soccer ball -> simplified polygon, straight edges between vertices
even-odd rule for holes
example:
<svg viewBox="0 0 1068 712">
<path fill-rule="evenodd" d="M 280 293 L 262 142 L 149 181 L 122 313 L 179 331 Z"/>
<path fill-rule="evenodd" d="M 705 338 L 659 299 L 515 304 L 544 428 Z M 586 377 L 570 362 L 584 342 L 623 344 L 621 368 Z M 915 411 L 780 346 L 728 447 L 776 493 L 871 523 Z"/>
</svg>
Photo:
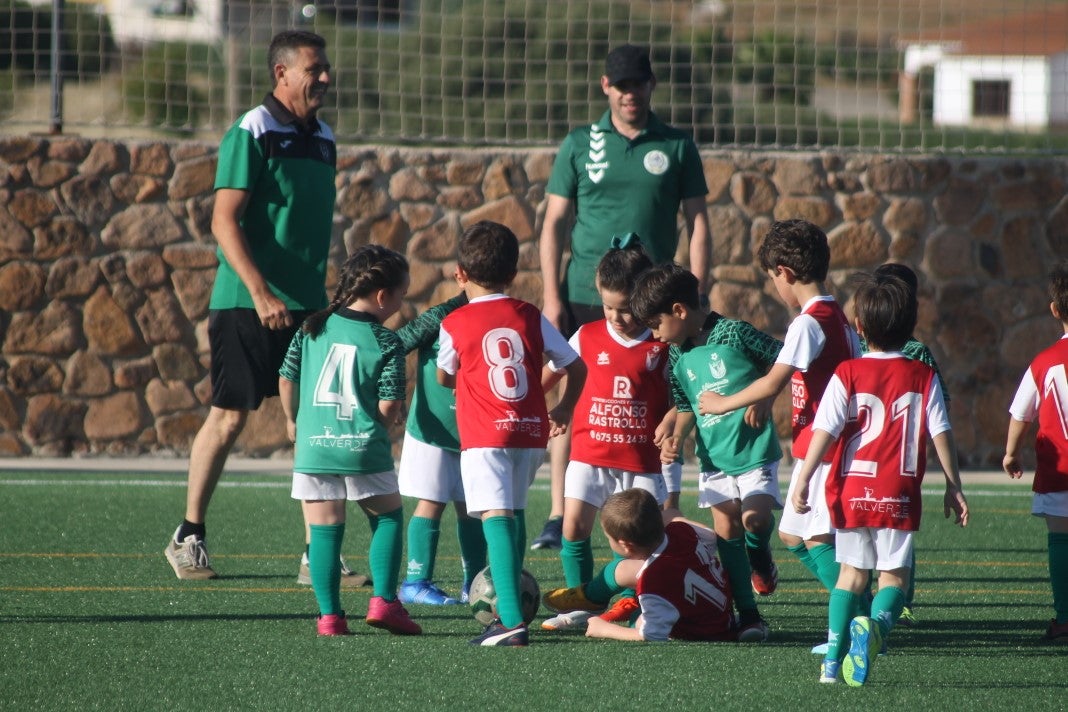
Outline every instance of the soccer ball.
<svg viewBox="0 0 1068 712">
<path fill-rule="evenodd" d="M 471 584 L 469 594 L 469 599 L 474 617 L 481 625 L 488 626 L 498 617 L 497 610 L 497 596 L 488 566 L 476 575 Z M 521 609 L 524 621 L 528 625 L 534 620 L 540 605 L 540 588 L 536 580 L 527 570 L 523 569 L 520 578 L 520 597 Z"/>
</svg>

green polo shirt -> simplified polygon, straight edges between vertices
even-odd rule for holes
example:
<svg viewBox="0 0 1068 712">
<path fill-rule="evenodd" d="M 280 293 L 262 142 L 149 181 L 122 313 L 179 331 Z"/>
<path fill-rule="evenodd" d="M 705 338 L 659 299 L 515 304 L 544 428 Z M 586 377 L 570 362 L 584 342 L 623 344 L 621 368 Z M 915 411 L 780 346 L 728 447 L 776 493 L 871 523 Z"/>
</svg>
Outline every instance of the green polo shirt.
<svg viewBox="0 0 1068 712">
<path fill-rule="evenodd" d="M 273 291 L 291 310 L 317 310 L 326 307 L 325 272 L 331 238 L 335 198 L 336 148 L 332 132 L 328 126 L 313 119 L 309 127 L 305 127 L 270 94 L 262 104 L 243 115 L 228 131 L 221 142 L 214 189 L 229 188 L 247 191 L 250 197 L 240 222 L 248 241 L 253 260 Z M 210 309 L 255 308 L 249 292 L 219 248 L 219 265 L 210 302 Z"/>
<path fill-rule="evenodd" d="M 681 200 L 706 195 L 708 191 L 698 150 L 690 135 L 665 124 L 651 113 L 645 130 L 631 141 L 619 134 L 612 125 L 609 111 L 597 123 L 575 129 L 564 140 L 556 157 L 547 188 L 548 193 L 566 198 L 575 205 L 576 223 L 572 232 L 571 257 L 566 276 L 567 299 L 574 303 L 592 305 L 601 304 L 593 281 L 597 265 L 609 248 L 612 235 L 634 232 L 640 236 L 644 247 L 655 263 L 672 261 L 679 242 L 677 219 Z"/>
</svg>

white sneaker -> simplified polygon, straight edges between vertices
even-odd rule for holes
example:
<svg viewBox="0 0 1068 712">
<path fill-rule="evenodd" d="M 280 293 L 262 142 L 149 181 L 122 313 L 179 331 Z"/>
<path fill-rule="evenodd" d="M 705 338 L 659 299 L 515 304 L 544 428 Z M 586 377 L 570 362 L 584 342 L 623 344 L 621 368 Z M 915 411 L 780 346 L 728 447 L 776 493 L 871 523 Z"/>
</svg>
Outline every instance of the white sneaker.
<svg viewBox="0 0 1068 712">
<path fill-rule="evenodd" d="M 341 569 L 340 585 L 344 588 L 353 588 L 371 585 L 371 581 L 369 576 L 357 572 L 349 568 L 346 564 L 343 558 L 340 559 Z M 307 555 L 305 552 L 301 558 L 301 562 L 298 571 L 297 583 L 301 585 L 311 586 L 311 578 Z"/>
<path fill-rule="evenodd" d="M 203 580 L 216 578 L 218 574 L 211 568 L 206 546 L 203 540 L 191 534 L 185 538 L 182 542 L 178 542 L 172 537 L 164 551 L 166 557 L 178 579 L 187 580 Z"/>
<path fill-rule="evenodd" d="M 541 627 L 545 630 L 557 631 L 572 630 L 585 630 L 587 626 L 589 619 L 597 614 L 587 611 L 571 611 L 573 612 L 561 613 L 542 622 Z"/>
</svg>

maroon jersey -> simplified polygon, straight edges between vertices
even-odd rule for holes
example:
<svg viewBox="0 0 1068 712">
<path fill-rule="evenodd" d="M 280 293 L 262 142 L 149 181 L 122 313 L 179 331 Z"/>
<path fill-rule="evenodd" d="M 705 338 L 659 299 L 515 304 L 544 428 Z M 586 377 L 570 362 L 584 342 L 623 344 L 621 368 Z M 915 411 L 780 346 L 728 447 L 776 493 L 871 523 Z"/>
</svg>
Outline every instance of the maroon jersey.
<svg viewBox="0 0 1068 712">
<path fill-rule="evenodd" d="M 825 337 L 823 346 L 806 367 L 795 371 L 791 378 L 792 412 L 792 456 L 804 460 L 811 438 L 812 423 L 827 384 L 838 365 L 845 360 L 860 356 L 859 345 L 856 335 L 837 302 L 831 298 L 812 301 L 802 313 L 811 317 L 817 322 Z M 828 454 L 827 462 L 833 452 L 833 448 Z"/>
<path fill-rule="evenodd" d="M 461 450 L 478 447 L 544 448 L 548 440 L 549 426 L 544 393 L 540 382 L 544 348 L 542 317 L 538 309 L 529 303 L 503 296 L 498 298 L 476 300 L 455 310 L 443 320 L 439 365 L 449 342 L 459 364 L 456 376 L 456 407 Z"/>
<path fill-rule="evenodd" d="M 925 472 L 929 403 L 936 371 L 923 363 L 901 356 L 897 358 L 864 358 L 845 361 L 835 371 L 836 382 L 828 388 L 816 419 L 816 427 L 833 433 L 844 415 L 839 441 L 826 483 L 826 498 L 834 528 L 872 527 L 914 531 L 919 529 L 921 514 L 921 484 Z"/>
<path fill-rule="evenodd" d="M 1011 415 L 1019 421 L 1030 422 L 1037 416 L 1038 428 L 1035 445 L 1036 463 L 1033 491 L 1040 493 L 1068 491 L 1068 377 L 1065 372 L 1068 361 L 1068 337 L 1064 337 L 1036 356 L 1023 379 L 1010 409 Z"/>
<path fill-rule="evenodd" d="M 614 332 L 604 319 L 582 326 L 572 339 L 588 368 L 586 382 L 574 412 L 571 459 L 588 465 L 616 468 L 635 473 L 657 473 L 661 471 L 659 448 L 653 442 L 654 431 L 669 408 L 669 392 L 666 374 L 668 348 L 649 334 L 645 340 L 628 340 Z"/>
<path fill-rule="evenodd" d="M 684 640 L 733 640 L 736 636 L 733 626 L 732 597 L 727 577 L 716 555 L 716 541 L 714 537 L 702 539 L 692 525 L 683 522 L 671 522 L 665 529 L 665 541 L 650 557 L 639 572 L 636 588 L 642 610 L 639 628 L 646 640 L 663 640 L 669 638 Z"/>
</svg>

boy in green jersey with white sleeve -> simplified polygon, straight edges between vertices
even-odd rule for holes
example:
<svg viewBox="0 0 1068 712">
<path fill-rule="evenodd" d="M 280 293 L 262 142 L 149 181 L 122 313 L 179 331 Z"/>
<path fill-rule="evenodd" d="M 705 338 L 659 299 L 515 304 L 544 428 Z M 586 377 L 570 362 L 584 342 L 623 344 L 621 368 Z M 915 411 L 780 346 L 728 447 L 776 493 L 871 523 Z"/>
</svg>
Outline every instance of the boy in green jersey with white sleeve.
<svg viewBox="0 0 1068 712">
<path fill-rule="evenodd" d="M 777 473 L 781 452 L 777 434 L 766 413 L 752 408 L 718 416 L 696 416 L 694 407 L 703 391 L 735 392 L 766 373 L 777 357 L 782 343 L 742 321 L 733 320 L 701 307 L 696 277 L 677 264 L 662 264 L 640 275 L 631 294 L 631 308 L 636 318 L 646 323 L 660 340 L 670 344 L 671 386 L 678 413 L 674 431 L 662 444 L 662 462 L 672 462 L 678 455 L 682 440 L 697 426 L 696 449 L 701 466 L 699 507 L 711 508 L 720 558 L 730 578 L 735 605 L 739 614 L 739 642 L 763 642 L 769 629 L 759 613 L 753 591 L 770 596 L 777 586 L 777 570 L 771 555 L 770 540 L 775 520 L 773 510 L 782 508 Z"/>
<path fill-rule="evenodd" d="M 432 307 L 397 331 L 406 353 L 417 351 L 416 378 L 398 470 L 398 482 L 401 495 L 419 499 L 407 528 L 408 557 L 406 575 L 400 586 L 399 597 L 404 604 L 445 605 L 465 603 L 472 579 L 486 566 L 486 544 L 480 519 L 468 517 L 460 472 L 460 450 L 455 407 L 455 391 L 438 384 L 436 375 L 439 331 L 442 320 L 454 310 L 468 303 L 466 293 L 462 293 Z M 463 582 L 460 597 L 450 596 L 433 582 L 442 515 L 449 501 L 454 502 L 463 571 Z"/>
</svg>

